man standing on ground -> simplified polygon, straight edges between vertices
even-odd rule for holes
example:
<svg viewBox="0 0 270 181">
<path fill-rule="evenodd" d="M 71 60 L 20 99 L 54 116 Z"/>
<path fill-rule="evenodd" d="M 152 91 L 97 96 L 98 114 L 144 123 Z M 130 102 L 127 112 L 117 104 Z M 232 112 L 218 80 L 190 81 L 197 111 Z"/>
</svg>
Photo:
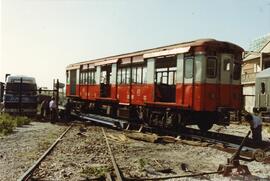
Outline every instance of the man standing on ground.
<svg viewBox="0 0 270 181">
<path fill-rule="evenodd" d="M 50 121 L 53 122 L 56 120 L 57 116 L 57 107 L 56 102 L 54 97 L 53 96 L 50 102 L 49 101 L 50 115 Z"/>
<path fill-rule="evenodd" d="M 257 143 L 259 146 L 262 142 L 262 119 L 260 117 L 253 115 L 249 113 L 245 116 L 246 121 L 248 121 L 249 122 L 252 133 L 252 137 L 255 143 Z"/>
</svg>

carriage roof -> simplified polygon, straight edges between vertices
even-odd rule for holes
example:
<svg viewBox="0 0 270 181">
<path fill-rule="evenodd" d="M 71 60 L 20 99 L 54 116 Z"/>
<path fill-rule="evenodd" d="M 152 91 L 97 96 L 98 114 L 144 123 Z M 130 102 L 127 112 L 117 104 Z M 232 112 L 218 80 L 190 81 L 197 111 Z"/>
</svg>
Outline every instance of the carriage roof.
<svg viewBox="0 0 270 181">
<path fill-rule="evenodd" d="M 122 54 L 105 57 L 101 58 L 84 61 L 68 65 L 67 68 L 68 69 L 72 69 L 79 68 L 80 65 L 90 64 L 107 61 L 110 62 L 114 62 L 114 60 L 124 58 L 132 57 L 137 56 L 141 56 L 145 54 L 149 54 L 163 51 L 176 49 L 183 48 L 188 48 L 188 51 L 190 47 L 213 45 L 216 46 L 226 46 L 227 48 L 234 49 L 237 51 L 242 52 L 243 50 L 241 47 L 235 44 L 228 42 L 220 41 L 213 39 L 200 39 L 198 40 L 174 44 L 160 47 L 138 51 Z M 185 51 L 184 49 L 183 53 Z"/>
</svg>

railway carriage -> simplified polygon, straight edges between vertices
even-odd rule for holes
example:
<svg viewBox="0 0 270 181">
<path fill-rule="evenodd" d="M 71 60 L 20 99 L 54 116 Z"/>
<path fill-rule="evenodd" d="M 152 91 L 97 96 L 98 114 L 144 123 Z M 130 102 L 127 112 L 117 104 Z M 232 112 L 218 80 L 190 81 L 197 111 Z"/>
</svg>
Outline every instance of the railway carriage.
<svg viewBox="0 0 270 181">
<path fill-rule="evenodd" d="M 144 122 L 155 126 L 179 128 L 189 124 L 197 124 L 201 130 L 205 131 L 211 128 L 213 124 L 229 124 L 228 112 L 240 109 L 241 105 L 241 96 L 242 92 L 240 82 L 242 48 L 234 44 L 227 42 L 219 41 L 212 39 L 203 39 L 194 41 L 187 42 L 129 53 L 76 63 L 67 66 L 66 71 L 67 76 L 66 95 L 78 103 L 80 103 L 83 110 L 89 112 L 98 112 L 114 117 L 123 117 L 127 118 L 131 121 Z"/>
</svg>

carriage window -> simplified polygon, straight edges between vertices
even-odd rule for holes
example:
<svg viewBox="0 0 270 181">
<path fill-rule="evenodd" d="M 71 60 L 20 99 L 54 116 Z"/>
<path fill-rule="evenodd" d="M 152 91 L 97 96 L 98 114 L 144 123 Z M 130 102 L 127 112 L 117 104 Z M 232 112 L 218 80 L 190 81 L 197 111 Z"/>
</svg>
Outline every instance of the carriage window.
<svg viewBox="0 0 270 181">
<path fill-rule="evenodd" d="M 137 83 L 141 84 L 142 82 L 142 67 L 138 67 L 137 70 Z"/>
<path fill-rule="evenodd" d="M 83 83 L 86 84 L 87 83 L 87 79 L 86 74 L 88 73 L 84 72 L 83 77 Z"/>
<path fill-rule="evenodd" d="M 186 58 L 185 61 L 185 78 L 192 78 L 193 76 L 193 58 Z"/>
<path fill-rule="evenodd" d="M 126 70 L 127 69 L 123 68 L 121 70 L 121 79 L 120 84 L 125 84 L 125 82 Z"/>
<path fill-rule="evenodd" d="M 138 68 L 134 67 L 132 69 L 132 78 L 131 82 L 134 83 L 138 82 L 136 80 L 137 73 L 137 69 Z"/>
<path fill-rule="evenodd" d="M 130 70 L 132 69 L 128 68 L 120 68 L 118 69 L 117 82 L 119 84 L 129 84 L 130 82 Z M 134 75 L 133 76 L 134 78 Z"/>
<path fill-rule="evenodd" d="M 230 67 L 231 61 L 230 59 L 224 59 L 224 60 L 223 64 L 224 62 L 223 67 L 224 71 L 230 71 Z"/>
<path fill-rule="evenodd" d="M 175 85 L 175 83 L 176 73 L 174 72 L 169 72 L 169 85 Z"/>
<path fill-rule="evenodd" d="M 146 83 L 147 81 L 147 75 L 146 77 L 147 68 L 145 67 L 143 67 L 143 68 L 142 72 L 143 70 L 142 74 L 142 80 L 143 82 L 141 83 Z"/>
<path fill-rule="evenodd" d="M 235 80 L 239 80 L 241 76 L 241 65 L 238 63 L 234 63 L 233 68 L 233 79 Z"/>
<path fill-rule="evenodd" d="M 164 84 L 171 85 L 175 85 L 175 79 L 176 71 L 176 67 L 173 67 L 169 68 L 162 68 L 156 69 L 156 80 L 155 80 L 157 84 Z"/>
<path fill-rule="evenodd" d="M 117 78 L 117 83 L 120 84 L 121 82 L 121 69 L 118 69 Z"/>
<path fill-rule="evenodd" d="M 101 74 L 100 84 L 101 83 L 106 84 L 106 71 L 102 71 Z"/>
<path fill-rule="evenodd" d="M 265 92 L 265 83 L 263 82 L 261 82 L 261 93 L 264 94 Z"/>
<path fill-rule="evenodd" d="M 139 84 L 143 83 L 143 79 L 145 72 L 143 72 L 144 67 L 142 66 L 136 66 L 138 67 L 133 67 L 132 70 L 132 83 Z"/>
<path fill-rule="evenodd" d="M 126 84 L 128 84 L 130 83 L 130 68 L 127 68 L 126 73 L 126 82 L 125 80 Z"/>
<path fill-rule="evenodd" d="M 90 72 L 87 72 L 86 75 L 86 84 L 89 84 L 90 82 Z"/>
<path fill-rule="evenodd" d="M 162 84 L 167 84 L 168 77 L 167 72 L 163 72 L 162 75 L 163 73 L 162 78 L 162 82 L 161 80 Z"/>
<path fill-rule="evenodd" d="M 81 79 L 80 83 L 83 84 L 84 82 L 84 73 L 82 71 L 81 75 Z"/>
<path fill-rule="evenodd" d="M 95 84 L 95 72 L 93 70 L 89 72 L 88 77 L 88 84 Z"/>
<path fill-rule="evenodd" d="M 216 78 L 217 72 L 217 59 L 213 57 L 208 57 L 207 62 L 207 78 Z"/>
<path fill-rule="evenodd" d="M 83 82 L 83 72 L 80 72 L 79 81 L 80 84 L 84 83 Z"/>
</svg>

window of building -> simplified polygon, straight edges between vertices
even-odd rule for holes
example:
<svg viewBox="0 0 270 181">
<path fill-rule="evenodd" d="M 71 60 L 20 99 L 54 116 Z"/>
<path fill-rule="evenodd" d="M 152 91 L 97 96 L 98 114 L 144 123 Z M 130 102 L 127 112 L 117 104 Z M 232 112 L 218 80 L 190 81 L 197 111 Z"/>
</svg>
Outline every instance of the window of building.
<svg viewBox="0 0 270 181">
<path fill-rule="evenodd" d="M 192 78 L 193 76 L 193 58 L 192 57 L 189 57 L 185 58 L 185 66 L 184 64 L 185 72 L 185 78 Z"/>
<path fill-rule="evenodd" d="M 216 78 L 217 74 L 217 59 L 214 57 L 208 57 L 207 62 L 207 69 L 206 74 L 207 72 L 207 78 Z"/>
<path fill-rule="evenodd" d="M 270 61 L 265 61 L 264 64 L 264 69 L 269 68 L 270 66 Z"/>
<path fill-rule="evenodd" d="M 261 93 L 264 94 L 265 92 L 265 83 L 263 82 L 261 82 Z"/>
</svg>

